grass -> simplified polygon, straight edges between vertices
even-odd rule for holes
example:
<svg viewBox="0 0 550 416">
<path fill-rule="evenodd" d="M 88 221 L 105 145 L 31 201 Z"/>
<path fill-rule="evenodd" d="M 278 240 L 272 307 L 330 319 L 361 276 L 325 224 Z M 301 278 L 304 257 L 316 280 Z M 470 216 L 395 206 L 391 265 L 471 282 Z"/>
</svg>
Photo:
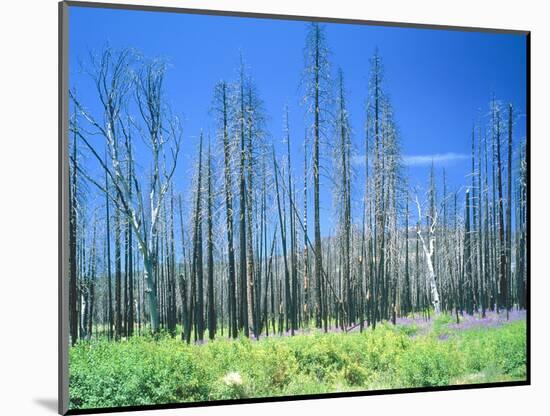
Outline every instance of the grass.
<svg viewBox="0 0 550 416">
<path fill-rule="evenodd" d="M 517 321 L 494 328 L 476 328 L 465 330 L 455 330 L 450 327 L 453 318 L 442 316 L 435 321 L 431 330 L 425 333 L 413 326 L 383 324 L 362 333 L 313 333 L 292 337 L 271 337 L 257 342 L 243 338 L 233 341 L 221 338 L 203 345 L 189 345 L 167 336 L 156 339 L 149 337 L 134 337 L 128 340 L 115 343 L 99 340 L 80 343 L 70 349 L 70 408 L 93 408 L 257 397 L 280 396 L 364 390 L 453 385 L 521 380 L 526 378 L 526 321 Z"/>
</svg>

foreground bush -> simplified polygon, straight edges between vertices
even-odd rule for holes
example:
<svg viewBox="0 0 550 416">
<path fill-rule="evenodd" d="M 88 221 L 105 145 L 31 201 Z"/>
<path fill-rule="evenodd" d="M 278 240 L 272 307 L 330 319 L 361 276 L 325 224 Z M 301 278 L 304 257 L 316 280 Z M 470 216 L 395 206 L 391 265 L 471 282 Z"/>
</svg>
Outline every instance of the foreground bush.
<svg viewBox="0 0 550 416">
<path fill-rule="evenodd" d="M 446 322 L 434 326 L 434 331 L 421 335 L 398 326 L 381 325 L 374 331 L 368 330 L 363 333 L 331 334 L 316 333 L 294 337 L 270 338 L 257 342 L 242 338 L 236 341 L 218 339 L 205 345 L 188 345 L 168 336 L 159 340 L 143 337 L 120 342 L 94 341 L 78 344 L 70 350 L 70 408 L 89 408 L 274 396 L 324 393 L 341 391 L 429 386 L 524 379 L 526 374 L 526 328 L 524 320 L 497 328 L 462 331 L 441 331 Z"/>
</svg>

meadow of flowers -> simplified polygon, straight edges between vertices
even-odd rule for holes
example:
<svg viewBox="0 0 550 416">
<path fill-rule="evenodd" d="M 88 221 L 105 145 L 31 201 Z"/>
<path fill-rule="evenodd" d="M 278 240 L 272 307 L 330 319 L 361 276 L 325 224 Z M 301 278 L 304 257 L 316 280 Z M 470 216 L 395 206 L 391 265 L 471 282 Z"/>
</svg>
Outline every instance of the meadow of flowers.
<svg viewBox="0 0 550 416">
<path fill-rule="evenodd" d="M 70 349 L 70 405 L 72 409 L 154 404 L 326 393 L 348 391 L 451 385 L 522 380 L 526 378 L 526 324 L 524 311 L 511 311 L 509 315 L 487 312 L 486 316 L 460 316 L 457 324 L 455 316 L 445 315 L 429 320 L 419 317 L 399 318 L 395 326 L 388 323 L 381 324 L 374 330 L 323 333 L 312 329 L 294 337 L 279 336 L 253 341 L 243 337 L 235 341 L 220 338 L 202 345 L 190 345 L 168 336 L 157 338 L 136 337 L 117 343 L 100 340 L 79 343 Z"/>
</svg>

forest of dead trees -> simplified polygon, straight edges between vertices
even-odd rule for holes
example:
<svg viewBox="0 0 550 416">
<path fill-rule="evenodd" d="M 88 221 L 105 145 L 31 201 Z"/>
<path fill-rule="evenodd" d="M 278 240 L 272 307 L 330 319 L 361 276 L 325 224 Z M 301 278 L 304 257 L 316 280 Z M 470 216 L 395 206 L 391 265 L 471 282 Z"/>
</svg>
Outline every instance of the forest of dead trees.
<svg viewBox="0 0 550 416">
<path fill-rule="evenodd" d="M 209 115 L 216 131 L 201 133 L 193 160 L 193 175 L 178 175 L 176 167 L 182 162 L 181 143 L 186 139 L 180 122 L 167 104 L 165 81 L 167 67 L 163 61 L 146 59 L 131 49 L 116 50 L 107 48 L 90 58 L 83 68 L 94 84 L 96 112 L 80 99 L 77 87 L 70 90 L 71 119 L 69 136 L 69 316 L 71 344 L 98 336 L 115 340 L 136 335 L 164 332 L 190 343 L 218 337 L 289 335 L 313 326 L 324 331 L 375 328 L 378 323 L 416 312 L 425 316 L 447 312 L 457 316 L 496 310 L 504 314 L 512 308 L 526 308 L 528 263 L 527 240 L 528 205 L 526 141 L 513 130 L 518 110 L 488 96 L 489 107 L 479 117 L 472 108 L 471 145 L 471 168 L 459 190 L 448 186 L 445 169 L 433 165 L 423 187 L 410 185 L 400 149 L 400 138 L 385 82 L 381 55 L 377 52 L 371 57 L 363 128 L 354 133 L 350 124 L 344 72 L 333 68 L 323 26 L 315 23 L 308 26 L 301 86 L 303 109 L 309 126 L 304 132 L 291 129 L 288 107 L 284 109 L 283 137 L 274 138 L 266 129 L 266 116 L 261 96 L 242 57 L 234 80 L 220 81 L 205 93 L 213 97 Z M 331 208 L 321 206 L 321 192 L 330 192 Z M 303 156 L 291 155 L 292 143 L 303 145 Z M 330 230 L 321 230 L 330 216 Z"/>
</svg>

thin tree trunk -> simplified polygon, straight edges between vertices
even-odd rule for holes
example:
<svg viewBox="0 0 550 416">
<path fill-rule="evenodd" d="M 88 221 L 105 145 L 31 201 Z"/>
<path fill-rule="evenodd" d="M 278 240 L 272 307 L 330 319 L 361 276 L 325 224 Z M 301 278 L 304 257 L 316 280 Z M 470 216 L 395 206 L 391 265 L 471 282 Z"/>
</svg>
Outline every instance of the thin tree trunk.
<svg viewBox="0 0 550 416">
<path fill-rule="evenodd" d="M 208 151 L 208 157 L 207 188 L 208 195 L 207 212 L 207 256 L 208 278 L 208 325 L 209 337 L 212 341 L 215 337 L 216 327 L 216 320 L 214 300 L 215 299 L 214 292 L 214 272 L 213 249 L 213 227 L 212 206 L 213 202 L 212 187 L 212 165 L 210 144 L 209 142 Z"/>
</svg>

